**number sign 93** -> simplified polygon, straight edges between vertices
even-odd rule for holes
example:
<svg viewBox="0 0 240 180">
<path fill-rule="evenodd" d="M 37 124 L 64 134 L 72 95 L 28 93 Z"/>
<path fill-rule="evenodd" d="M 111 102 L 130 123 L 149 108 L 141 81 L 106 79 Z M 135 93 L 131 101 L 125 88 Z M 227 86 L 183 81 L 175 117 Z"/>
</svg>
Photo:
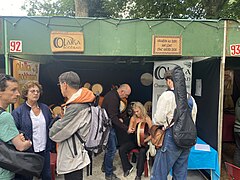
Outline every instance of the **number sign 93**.
<svg viewBox="0 0 240 180">
<path fill-rule="evenodd" d="M 234 44 L 230 45 L 231 56 L 233 56 L 240 55 L 240 44 Z"/>
<path fill-rule="evenodd" d="M 10 52 L 22 52 L 22 41 L 18 40 L 10 40 Z"/>
</svg>

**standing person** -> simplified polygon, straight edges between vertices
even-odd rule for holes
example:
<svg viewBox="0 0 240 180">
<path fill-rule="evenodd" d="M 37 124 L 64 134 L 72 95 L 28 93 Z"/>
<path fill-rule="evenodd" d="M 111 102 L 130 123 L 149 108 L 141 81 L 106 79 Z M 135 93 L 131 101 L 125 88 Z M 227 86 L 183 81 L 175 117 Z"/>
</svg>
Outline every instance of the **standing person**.
<svg viewBox="0 0 240 180">
<path fill-rule="evenodd" d="M 172 133 L 172 127 L 174 123 L 171 124 L 174 115 L 174 111 L 176 107 L 175 96 L 174 91 L 173 93 L 174 87 L 173 79 L 172 75 L 172 71 L 167 71 L 164 75 L 168 89 L 169 90 L 164 92 L 158 99 L 156 111 L 155 116 L 155 122 L 157 125 L 161 125 L 164 130 L 166 127 L 170 126 L 165 133 L 163 145 L 159 150 L 158 148 L 155 158 L 152 170 L 151 180 L 167 180 L 168 173 L 172 168 L 173 174 L 173 180 L 187 180 L 187 175 L 188 157 L 190 152 L 190 148 L 188 149 L 183 149 L 177 146 L 174 141 Z M 193 101 L 192 112 L 192 117 L 195 123 L 197 107 L 195 102 L 193 98 L 191 97 Z"/>
<path fill-rule="evenodd" d="M 51 142 L 49 138 L 49 125 L 52 119 L 51 113 L 47 105 L 38 102 L 39 99 L 42 93 L 42 86 L 38 82 L 34 81 L 29 81 L 23 85 L 21 95 L 25 102 L 12 112 L 13 118 L 14 116 L 15 123 L 19 131 L 24 132 L 26 136 L 33 142 L 33 146 L 27 151 L 32 152 L 40 155 L 44 157 L 44 164 L 42 173 L 41 178 L 45 180 L 51 180 L 50 158 Z M 16 174 L 15 179 L 18 180 L 31 180 L 34 178 L 31 176 L 25 176 Z"/>
<path fill-rule="evenodd" d="M 83 180 L 83 168 L 87 166 L 91 162 L 87 152 L 82 144 L 75 134 L 77 132 L 81 137 L 85 141 L 90 130 L 90 123 L 91 117 L 90 108 L 88 104 L 94 101 L 95 97 L 92 91 L 91 91 L 86 88 L 80 88 L 80 80 L 79 75 L 72 71 L 70 71 L 61 74 L 58 78 L 61 91 L 62 95 L 68 99 L 66 103 L 63 105 L 64 111 L 63 117 L 55 122 L 50 129 L 49 135 L 52 140 L 58 143 L 57 164 L 57 173 L 64 175 L 65 180 Z"/>
<path fill-rule="evenodd" d="M 119 151 L 120 156 L 124 173 L 124 177 L 126 177 L 130 174 L 133 169 L 133 167 L 129 161 L 128 157 L 128 153 L 133 149 L 137 148 L 139 149 L 139 153 L 137 163 L 137 173 L 135 179 L 136 180 L 141 180 L 141 177 L 144 170 L 144 165 L 146 158 L 146 153 L 148 149 L 148 146 L 144 147 L 145 146 L 140 147 L 137 145 L 136 138 L 136 132 L 137 124 L 141 122 L 146 122 L 149 128 L 150 129 L 152 125 L 152 122 L 150 118 L 147 114 L 147 112 L 143 105 L 139 102 L 134 102 L 133 106 L 132 104 L 132 110 L 133 108 L 134 115 L 131 117 L 130 122 L 128 129 L 128 133 L 133 135 L 132 141 L 127 142 L 124 144 L 120 146 Z M 147 142 L 151 138 L 147 138 L 143 141 Z"/>
<path fill-rule="evenodd" d="M 113 127 L 111 128 L 108 141 L 107 146 L 104 157 L 104 163 L 103 161 L 105 172 L 105 179 L 108 180 L 120 180 L 113 172 L 113 162 L 114 158 L 117 148 L 116 149 L 117 143 L 117 139 L 115 129 L 119 128 L 127 132 L 128 128 L 129 127 L 122 123 L 122 119 L 119 119 L 120 111 L 119 109 L 120 105 L 120 100 L 124 98 L 128 98 L 131 92 L 131 87 L 127 84 L 122 84 L 118 89 L 114 89 L 110 91 L 104 96 L 104 100 L 103 101 L 102 106 L 106 111 L 109 117 L 112 121 Z"/>
<path fill-rule="evenodd" d="M 31 147 L 31 143 L 32 144 L 30 140 L 25 140 L 23 134 L 19 133 L 19 132 L 14 122 L 14 120 L 11 114 L 5 111 L 10 104 L 16 103 L 17 100 L 20 95 L 19 91 L 18 90 L 18 84 L 16 79 L 9 75 L 1 74 L 0 75 L 0 112 L 1 110 L 0 117 L 0 140 L 1 140 L 10 144 L 13 144 L 17 150 L 22 151 L 26 150 Z M 5 180 L 10 180 L 14 179 L 14 173 L 4 169 L 0 167 L 0 179 Z"/>
<path fill-rule="evenodd" d="M 236 120 L 235 118 L 234 131 L 234 135 L 235 139 L 236 147 L 234 155 L 234 164 L 239 167 L 240 167 L 240 99 L 239 97 L 236 103 L 235 110 L 235 116 Z"/>
</svg>

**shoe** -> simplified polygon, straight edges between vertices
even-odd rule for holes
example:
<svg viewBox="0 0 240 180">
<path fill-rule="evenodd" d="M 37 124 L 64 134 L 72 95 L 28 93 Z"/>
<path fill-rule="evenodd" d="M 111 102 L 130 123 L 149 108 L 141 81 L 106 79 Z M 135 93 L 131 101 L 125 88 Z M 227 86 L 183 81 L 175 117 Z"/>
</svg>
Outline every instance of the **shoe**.
<svg viewBox="0 0 240 180">
<path fill-rule="evenodd" d="M 105 179 L 108 180 L 122 180 L 116 176 L 117 175 L 113 173 L 112 175 L 108 176 L 105 175 Z"/>
<path fill-rule="evenodd" d="M 125 172 L 124 173 L 124 177 L 126 177 L 133 171 L 134 167 L 132 165 L 131 169 L 130 169 Z"/>
<path fill-rule="evenodd" d="M 105 173 L 105 169 L 104 165 L 102 165 L 101 170 L 104 174 Z M 116 171 L 116 167 L 114 165 L 113 167 L 113 171 Z"/>
<path fill-rule="evenodd" d="M 136 175 L 135 180 L 141 180 L 141 176 L 137 176 Z"/>
</svg>

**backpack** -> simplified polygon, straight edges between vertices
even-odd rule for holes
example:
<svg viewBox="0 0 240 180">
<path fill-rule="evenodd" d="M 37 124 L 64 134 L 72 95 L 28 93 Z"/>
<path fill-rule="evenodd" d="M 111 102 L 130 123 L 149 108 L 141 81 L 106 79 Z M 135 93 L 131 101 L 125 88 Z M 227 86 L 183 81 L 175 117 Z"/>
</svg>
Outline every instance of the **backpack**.
<svg viewBox="0 0 240 180">
<path fill-rule="evenodd" d="M 174 113 L 173 137 L 175 144 L 181 148 L 190 148 L 194 145 L 196 144 L 197 138 L 197 132 L 196 127 L 192 119 L 191 112 L 191 110 L 188 104 L 187 94 L 185 80 L 184 74 L 182 69 L 180 66 L 176 66 L 172 71 L 173 80 L 174 86 L 174 90 L 176 105 L 177 106 Z M 190 101 L 192 100 L 190 97 Z"/>
<path fill-rule="evenodd" d="M 111 120 L 108 116 L 105 109 L 104 109 L 99 106 L 97 106 L 89 104 L 90 109 L 89 113 L 91 113 L 90 130 L 86 141 L 84 141 L 78 133 L 77 131 L 75 134 L 79 140 L 83 143 L 86 150 L 95 154 L 96 155 L 100 154 L 101 152 L 105 150 L 107 144 L 110 131 L 110 130 L 112 126 Z M 73 140 L 75 143 L 74 136 L 72 136 Z"/>
</svg>

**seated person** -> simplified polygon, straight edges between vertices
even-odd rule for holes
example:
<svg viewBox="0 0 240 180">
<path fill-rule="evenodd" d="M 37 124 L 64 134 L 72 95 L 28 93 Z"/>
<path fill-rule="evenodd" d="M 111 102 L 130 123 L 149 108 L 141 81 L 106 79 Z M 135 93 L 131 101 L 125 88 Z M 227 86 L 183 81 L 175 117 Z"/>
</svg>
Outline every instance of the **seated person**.
<svg viewBox="0 0 240 180">
<path fill-rule="evenodd" d="M 148 149 L 148 146 L 144 147 L 145 146 L 139 147 L 137 144 L 136 138 L 136 134 L 137 124 L 141 122 L 146 122 L 150 129 L 152 125 L 152 122 L 150 118 L 147 114 L 146 110 L 143 105 L 139 102 L 135 102 L 132 107 L 134 113 L 130 120 L 129 128 L 128 129 L 128 133 L 132 135 L 131 141 L 125 143 L 120 146 L 119 151 L 120 156 L 123 169 L 124 173 L 124 177 L 126 177 L 132 172 L 133 168 L 133 167 L 129 161 L 128 157 L 128 153 L 133 149 L 139 149 L 139 153 L 137 163 L 137 174 L 135 180 L 140 180 L 142 174 L 144 170 L 144 165 L 146 158 L 146 153 Z M 150 138 L 148 137 L 143 141 L 146 142 L 150 140 Z"/>
</svg>

